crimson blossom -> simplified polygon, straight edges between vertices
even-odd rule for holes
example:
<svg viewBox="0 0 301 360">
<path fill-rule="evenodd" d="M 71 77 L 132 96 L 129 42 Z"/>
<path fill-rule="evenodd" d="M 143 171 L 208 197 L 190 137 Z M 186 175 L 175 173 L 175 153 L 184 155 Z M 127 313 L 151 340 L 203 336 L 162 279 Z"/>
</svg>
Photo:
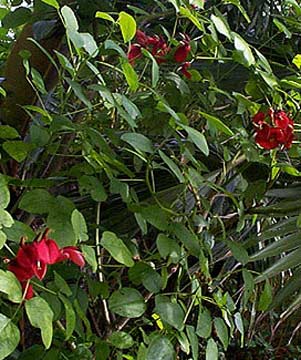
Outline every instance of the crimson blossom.
<svg viewBox="0 0 301 360">
<path fill-rule="evenodd" d="M 23 290 L 25 299 L 31 299 L 34 295 L 32 285 L 28 282 L 31 278 L 35 277 L 41 280 L 45 277 L 48 265 L 54 264 L 68 259 L 80 267 L 84 267 L 85 263 L 84 257 L 77 247 L 71 246 L 60 248 L 59 247 L 55 240 L 49 239 L 46 233 L 39 242 L 36 240 L 30 243 L 26 243 L 22 240 L 19 249 L 15 258 L 9 261 L 8 270 L 14 273 L 17 278 L 20 282 Z"/>
<path fill-rule="evenodd" d="M 266 113 L 262 112 L 258 112 L 252 119 L 255 130 L 255 142 L 260 146 L 268 150 L 274 149 L 280 146 L 288 149 L 291 147 L 294 136 L 293 134 L 294 130 L 294 121 L 282 110 L 276 111 L 271 109 Z"/>
</svg>

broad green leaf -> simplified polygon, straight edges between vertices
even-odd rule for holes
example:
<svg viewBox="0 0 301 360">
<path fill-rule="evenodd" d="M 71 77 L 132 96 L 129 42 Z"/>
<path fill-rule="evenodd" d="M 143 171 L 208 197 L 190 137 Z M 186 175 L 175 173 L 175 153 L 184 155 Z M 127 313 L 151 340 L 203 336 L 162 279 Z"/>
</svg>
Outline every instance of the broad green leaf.
<svg viewBox="0 0 301 360">
<path fill-rule="evenodd" d="M 77 241 L 81 242 L 86 241 L 90 238 L 89 237 L 87 233 L 87 227 L 85 219 L 81 212 L 76 209 L 74 210 L 73 211 L 71 217 L 71 221 Z"/>
<path fill-rule="evenodd" d="M 258 310 L 261 311 L 266 311 L 269 307 L 272 302 L 273 298 L 272 288 L 268 280 L 266 280 L 265 285 L 263 291 L 260 296 L 258 306 Z"/>
<path fill-rule="evenodd" d="M 128 62 L 123 62 L 122 67 L 123 73 L 130 88 L 133 92 L 137 91 L 137 90 L 139 86 L 139 81 L 138 76 L 132 65 Z"/>
<path fill-rule="evenodd" d="M 50 195 L 48 191 L 40 189 L 34 189 L 24 194 L 19 204 L 19 208 L 33 214 L 44 214 L 49 212 L 53 207 L 55 203 L 55 200 L 52 195 Z"/>
<path fill-rule="evenodd" d="M 30 128 L 30 138 L 32 143 L 37 146 L 42 147 L 46 145 L 49 141 L 50 139 L 50 135 L 49 131 L 45 128 L 41 126 L 36 125 L 32 125 Z"/>
<path fill-rule="evenodd" d="M 209 155 L 209 150 L 207 142 L 205 136 L 201 133 L 195 129 L 191 127 L 187 126 L 183 126 L 184 130 L 188 133 L 188 138 L 194 143 L 197 148 L 207 156 Z"/>
<path fill-rule="evenodd" d="M 141 208 L 140 213 L 145 220 L 152 225 L 158 229 L 162 231 L 167 230 L 169 221 L 169 214 L 158 206 L 154 205 L 153 205 Z"/>
<path fill-rule="evenodd" d="M 139 285 L 142 283 L 147 290 L 152 293 L 157 293 L 161 290 L 162 284 L 162 279 L 155 269 L 154 269 L 149 265 L 143 262 L 137 262 L 134 266 L 129 269 L 128 274 L 129 280 L 135 285 Z"/>
<path fill-rule="evenodd" d="M 176 354 L 171 342 L 170 341 L 166 336 L 159 335 L 157 336 L 152 338 L 146 353 L 146 360 L 175 360 L 176 356 Z"/>
<path fill-rule="evenodd" d="M 160 233 L 157 237 L 156 242 L 157 247 L 161 257 L 165 258 L 169 255 L 172 261 L 172 262 L 177 263 L 179 260 L 181 256 L 181 249 L 175 239 L 172 239 L 168 237 L 164 234 Z"/>
<path fill-rule="evenodd" d="M 248 23 L 252 22 L 251 21 L 246 11 L 242 5 L 241 6 L 240 0 L 224 0 L 222 1 L 226 4 L 232 4 L 236 6 L 242 14 Z"/>
<path fill-rule="evenodd" d="M 1 96 L 6 97 L 7 94 L 4 88 L 0 86 L 0 95 L 3 95 Z M 1 17 L 0 15 L 0 19 L 1 21 Z M 1 11 L 1 8 L 0 10 Z M 1 12 L 0 13 L 1 15 Z"/>
<path fill-rule="evenodd" d="M 156 303 L 155 312 L 159 314 L 161 320 L 167 323 L 175 328 L 180 331 L 183 330 L 184 326 L 184 319 L 185 315 L 184 311 L 181 306 L 177 303 L 171 302 L 168 297 L 159 295 L 156 298 Z"/>
<path fill-rule="evenodd" d="M 218 360 L 218 348 L 216 343 L 211 337 L 208 341 L 206 349 L 206 360 Z"/>
<path fill-rule="evenodd" d="M 98 47 L 96 42 L 92 35 L 89 33 L 78 33 L 78 35 L 80 38 L 82 42 L 82 46 L 81 47 L 93 58 L 97 56 L 98 52 Z"/>
<path fill-rule="evenodd" d="M 236 259 L 244 265 L 249 261 L 249 258 L 247 250 L 243 247 L 243 245 L 237 242 L 229 240 L 228 242 L 227 240 L 227 245 L 228 245 L 230 249 L 232 254 L 235 258 Z"/>
<path fill-rule="evenodd" d="M 48 94 L 47 93 L 47 90 L 46 90 L 43 78 L 40 73 L 36 69 L 32 68 L 31 69 L 31 73 L 32 81 L 34 85 L 38 92 L 44 95 Z"/>
<path fill-rule="evenodd" d="M 20 333 L 18 328 L 11 320 L 4 315 L 0 313 L 0 360 L 2 360 L 7 359 L 7 358 L 16 348 L 19 343 L 20 339 Z"/>
<path fill-rule="evenodd" d="M 73 11 L 71 8 L 65 5 L 65 6 L 62 7 L 61 12 L 62 15 L 64 20 L 64 24 L 67 29 L 72 32 L 77 32 L 79 28 L 79 26 L 77 20 Z"/>
<path fill-rule="evenodd" d="M 232 32 L 232 36 L 234 39 L 234 46 L 239 55 L 243 60 L 241 63 L 246 66 L 249 67 L 255 64 L 255 59 L 252 53 L 251 49 L 248 44 L 241 36 L 236 33 Z"/>
<path fill-rule="evenodd" d="M 8 205 L 10 201 L 10 196 L 9 187 L 8 189 L 6 178 L 0 174 L 0 208 L 1 208 L 5 209 Z"/>
<path fill-rule="evenodd" d="M 9 300 L 15 303 L 20 303 L 22 300 L 22 292 L 20 283 L 12 272 L 8 271 L 0 270 L 0 292 L 7 294 Z"/>
<path fill-rule="evenodd" d="M 196 335 L 196 331 L 194 327 L 190 325 L 186 325 L 186 330 L 190 345 L 191 345 L 191 349 L 193 360 L 198 360 L 199 358 L 198 353 L 199 355 L 199 340 L 197 336 Z"/>
<path fill-rule="evenodd" d="M 133 266 L 134 262 L 132 258 L 132 255 L 130 251 L 121 239 L 117 237 L 114 233 L 109 231 L 105 231 L 102 236 L 101 243 L 101 244 L 110 254 L 116 261 L 129 267 Z"/>
<path fill-rule="evenodd" d="M 26 143 L 25 142 L 16 140 L 17 141 L 5 141 L 2 145 L 4 149 L 12 158 L 18 162 L 21 162 L 26 159 L 27 156 L 32 149 L 32 144 Z"/>
<path fill-rule="evenodd" d="M 228 40 L 232 41 L 232 38 L 230 29 L 228 24 L 222 15 L 223 14 L 219 14 L 219 16 L 212 14 L 210 17 L 211 20 L 219 33 L 225 36 Z"/>
<path fill-rule="evenodd" d="M 209 310 L 206 308 L 201 309 L 200 307 L 197 324 L 196 333 L 199 337 L 205 338 L 205 339 L 210 337 L 212 330 L 212 319 Z"/>
<path fill-rule="evenodd" d="M 197 257 L 199 256 L 200 252 L 200 243 L 198 238 L 194 233 L 187 229 L 183 224 L 179 223 L 176 223 L 172 224 L 171 228 L 175 235 L 184 245 L 187 250 L 193 255 Z"/>
<path fill-rule="evenodd" d="M 16 129 L 8 125 L 0 125 L 0 138 L 3 139 L 14 139 L 19 137 L 19 134 Z"/>
<path fill-rule="evenodd" d="M 37 296 L 25 302 L 25 307 L 27 315 L 32 326 L 41 329 L 42 340 L 45 347 L 47 350 L 51 346 L 53 330 L 52 324 L 53 318 L 53 313 L 48 303 L 42 298 Z"/>
<path fill-rule="evenodd" d="M 13 11 L 8 12 L 6 16 L 1 20 L 2 26 L 7 29 L 14 28 L 15 28 L 28 22 L 30 19 L 32 15 L 32 11 L 28 8 L 24 7 L 19 7 Z"/>
<path fill-rule="evenodd" d="M 14 221 L 12 217 L 9 212 L 5 210 L 0 208 L 0 228 L 2 228 L 2 226 L 9 228 L 10 227 L 13 225 Z"/>
<path fill-rule="evenodd" d="M 297 54 L 297 56 L 296 54 L 292 61 L 293 64 L 297 66 L 296 67 L 300 70 L 301 66 L 301 54 Z M 1 126 L 0 128 L 1 130 Z M 0 133 L 1 135 L 1 131 Z"/>
<path fill-rule="evenodd" d="M 207 120 L 210 125 L 214 127 L 218 130 L 226 134 L 226 135 L 233 136 L 234 134 L 232 130 L 219 119 L 216 117 L 202 112 L 199 113 Z"/>
<path fill-rule="evenodd" d="M 0 250 L 2 249 L 5 244 L 7 239 L 7 235 L 1 230 L 0 231 Z"/>
<path fill-rule="evenodd" d="M 59 294 L 59 297 L 60 299 L 63 303 L 65 309 L 66 321 L 66 327 L 65 340 L 68 340 L 71 336 L 75 328 L 76 322 L 76 317 L 75 312 L 73 308 L 72 304 L 66 297 L 61 294 Z"/>
<path fill-rule="evenodd" d="M 196 16 L 194 16 L 192 12 L 187 8 L 182 6 L 180 6 L 180 15 L 185 17 L 189 19 L 201 32 L 205 32 L 204 27 L 203 25 Z"/>
<path fill-rule="evenodd" d="M 89 108 L 87 109 L 92 109 L 92 105 L 90 101 L 88 99 L 83 92 L 83 90 L 80 84 L 67 78 L 66 79 L 65 79 L 69 85 L 70 85 L 74 93 L 78 98 L 80 100 Z"/>
<path fill-rule="evenodd" d="M 115 331 L 108 337 L 108 341 L 115 347 L 119 349 L 127 349 L 133 346 L 135 342 L 134 341 L 133 337 L 127 333 L 123 331 Z"/>
<path fill-rule="evenodd" d="M 58 10 L 60 6 L 59 7 L 59 3 L 55 0 L 43 0 L 41 1 L 53 7 Z"/>
<path fill-rule="evenodd" d="M 185 179 L 176 163 L 166 155 L 163 151 L 159 150 L 159 154 L 162 159 L 164 162 L 169 168 L 175 176 L 176 176 L 180 183 L 184 183 L 185 181 Z"/>
<path fill-rule="evenodd" d="M 96 18 L 98 18 L 110 21 L 114 23 L 115 23 L 115 21 L 113 17 L 107 13 L 106 12 L 98 11 L 97 11 L 95 15 Z"/>
<path fill-rule="evenodd" d="M 111 311 L 121 316 L 131 318 L 137 318 L 143 315 L 146 309 L 146 305 L 143 297 L 136 289 L 130 288 L 122 288 L 116 291 L 110 296 L 109 301 L 109 307 Z"/>
<path fill-rule="evenodd" d="M 117 21 L 120 27 L 124 42 L 128 42 L 133 39 L 136 33 L 136 22 L 134 18 L 130 15 L 127 13 L 122 11 L 121 13 L 120 11 L 119 17 Z"/>
<path fill-rule="evenodd" d="M 28 241 L 32 241 L 36 235 L 32 229 L 26 224 L 15 220 L 13 225 L 9 228 L 7 228 L 3 229 L 4 232 L 9 240 L 19 243 L 22 237 L 24 236 L 28 238 Z"/>
<path fill-rule="evenodd" d="M 91 246 L 87 245 L 81 245 L 81 249 L 83 253 L 85 259 L 92 268 L 92 272 L 96 272 L 98 266 L 96 257 L 95 253 L 95 249 Z"/>
<path fill-rule="evenodd" d="M 217 335 L 223 346 L 225 350 L 227 350 L 229 343 L 229 338 L 228 329 L 223 319 L 221 318 L 214 318 L 214 325 Z"/>
<path fill-rule="evenodd" d="M 139 150 L 143 152 L 153 153 L 153 147 L 151 141 L 145 136 L 141 134 L 137 133 L 126 133 L 121 136 L 121 139 L 129 144 L 135 149 Z"/>
<path fill-rule="evenodd" d="M 54 281 L 56 288 L 57 286 L 58 291 L 67 296 L 71 296 L 72 294 L 72 292 L 70 288 L 64 278 L 55 271 L 54 272 Z"/>
<path fill-rule="evenodd" d="M 241 344 L 243 347 L 244 339 L 244 326 L 242 317 L 240 313 L 238 312 L 234 314 L 234 320 L 236 327 L 240 333 L 241 335 Z"/>
<path fill-rule="evenodd" d="M 152 61 L 152 87 L 155 88 L 159 80 L 159 66 L 156 59 L 155 58 L 150 52 L 145 49 L 142 49 L 142 53 Z"/>
</svg>

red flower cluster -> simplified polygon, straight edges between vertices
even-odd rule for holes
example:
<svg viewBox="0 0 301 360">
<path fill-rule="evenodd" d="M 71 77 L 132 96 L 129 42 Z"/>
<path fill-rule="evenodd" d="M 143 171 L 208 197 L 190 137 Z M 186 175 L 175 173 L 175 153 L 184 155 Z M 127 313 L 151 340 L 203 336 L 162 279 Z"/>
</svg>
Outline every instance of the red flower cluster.
<svg viewBox="0 0 301 360">
<path fill-rule="evenodd" d="M 21 283 L 23 291 L 26 290 L 26 294 L 23 295 L 26 300 L 34 297 L 32 284 L 27 285 L 27 281 L 32 278 L 36 277 L 41 280 L 45 277 L 47 270 L 47 265 L 54 264 L 69 259 L 77 265 L 81 267 L 85 265 L 84 257 L 77 247 L 73 246 L 68 246 L 60 249 L 55 241 L 47 238 L 47 234 L 44 235 L 40 241 L 34 241 L 31 243 L 25 243 L 21 240 L 21 245 L 15 258 L 9 261 L 8 270 L 14 273 L 17 278 Z"/>
<path fill-rule="evenodd" d="M 276 148 L 279 146 L 283 146 L 288 149 L 291 147 L 293 139 L 294 123 L 292 119 L 282 110 L 278 111 L 274 111 L 273 109 L 270 109 L 267 114 L 262 112 L 258 112 L 253 118 L 253 124 L 255 128 L 256 133 L 255 138 L 256 143 L 262 147 L 269 150 Z M 270 121 L 270 123 L 266 122 L 267 117 Z"/>
<path fill-rule="evenodd" d="M 166 41 L 160 36 L 156 35 L 152 36 L 147 36 L 142 30 L 137 30 L 136 35 L 136 42 L 130 45 L 128 53 L 129 62 L 133 65 L 138 58 L 142 57 L 142 50 L 143 48 L 149 51 L 153 55 L 159 65 L 161 63 L 167 62 L 167 57 L 170 53 L 172 49 L 168 45 Z M 173 60 L 177 63 L 185 63 L 180 67 L 180 71 L 188 78 L 191 78 L 191 74 L 186 70 L 190 66 L 190 62 L 185 62 L 191 50 L 190 41 L 189 35 L 184 35 L 184 39 L 180 43 L 180 44 L 176 49 L 173 56 Z"/>
</svg>

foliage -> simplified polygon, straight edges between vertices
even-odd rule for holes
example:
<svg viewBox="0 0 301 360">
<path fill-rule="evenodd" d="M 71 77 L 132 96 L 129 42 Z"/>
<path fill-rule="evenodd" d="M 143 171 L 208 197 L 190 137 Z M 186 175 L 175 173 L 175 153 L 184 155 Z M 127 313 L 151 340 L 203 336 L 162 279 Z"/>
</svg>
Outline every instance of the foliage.
<svg viewBox="0 0 301 360">
<path fill-rule="evenodd" d="M 298 52 L 298 36 L 301 8 L 297 1 L 221 1 L 185 0 L 125 2 L 36 0 L 25 5 L 18 1 L 0 1 L 0 17 L 3 27 L 0 33 L 2 73 L 6 79 L 1 83 L 0 136 L 0 246 L 2 260 L 0 274 L 0 359 L 23 359 L 36 357 L 40 359 L 169 359 L 268 358 L 298 358 L 299 349 L 293 341 L 300 326 L 297 319 L 301 303 L 300 272 L 300 151 L 299 140 L 300 118 L 301 56 Z M 17 254 L 21 237 L 30 243 L 46 229 L 61 249 L 80 249 L 88 264 L 82 269 L 70 263 L 53 261 L 50 270 L 39 278 L 29 279 L 35 295 L 27 301 L 19 283 L 6 264 Z M 258 113 L 269 114 L 270 125 L 257 122 Z M 272 117 L 275 111 L 289 119 L 285 125 Z M 275 129 L 278 137 L 285 131 L 286 139 L 271 139 L 270 127 Z M 263 126 L 269 126 L 262 143 L 257 138 Z M 292 329 L 288 336 L 285 325 Z"/>
</svg>

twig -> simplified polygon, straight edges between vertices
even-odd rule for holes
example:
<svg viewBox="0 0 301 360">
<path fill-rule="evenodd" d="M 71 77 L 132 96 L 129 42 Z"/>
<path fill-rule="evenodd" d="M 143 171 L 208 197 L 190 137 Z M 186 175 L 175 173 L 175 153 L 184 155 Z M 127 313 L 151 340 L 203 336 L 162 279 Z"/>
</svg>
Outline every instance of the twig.
<svg viewBox="0 0 301 360">
<path fill-rule="evenodd" d="M 104 277 L 102 271 L 102 257 L 100 243 L 100 228 L 99 230 L 100 224 L 101 209 L 101 205 L 100 201 L 97 205 L 96 226 L 96 232 L 95 236 L 96 240 L 96 248 L 99 272 L 98 270 L 99 281 L 104 283 Z M 102 301 L 103 305 L 105 318 L 109 326 L 111 322 L 111 321 L 109 312 L 106 300 L 104 298 Z"/>
</svg>

